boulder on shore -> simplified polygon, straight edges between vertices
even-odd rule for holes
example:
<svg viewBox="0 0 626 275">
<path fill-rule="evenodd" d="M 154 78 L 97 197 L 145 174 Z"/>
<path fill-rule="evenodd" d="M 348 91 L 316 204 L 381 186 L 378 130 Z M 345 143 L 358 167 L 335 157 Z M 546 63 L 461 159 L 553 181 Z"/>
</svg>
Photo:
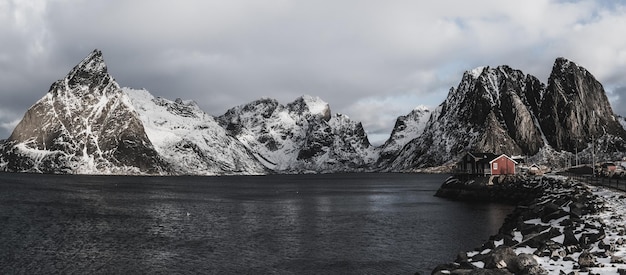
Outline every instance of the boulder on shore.
<svg viewBox="0 0 626 275">
<path fill-rule="evenodd" d="M 617 240 L 606 238 L 604 221 L 589 216 L 603 210 L 605 201 L 593 193 L 590 187 L 583 184 L 564 177 L 523 178 L 519 177 L 504 185 L 510 191 L 499 190 L 503 194 L 523 189 L 532 190 L 534 198 L 529 198 L 520 203 L 507 218 L 497 234 L 491 237 L 487 243 L 474 251 L 460 253 L 454 263 L 439 265 L 431 274 L 548 274 L 547 270 L 540 264 L 540 258 L 552 261 L 571 261 L 574 269 L 581 271 L 600 266 L 602 262 L 611 261 Z M 471 190 L 475 193 L 479 193 L 481 189 L 485 192 L 493 192 L 493 185 L 482 185 L 474 181 L 469 183 L 450 178 L 442 186 L 443 194 L 452 194 L 451 190 Z M 520 184 L 515 188 L 514 183 Z M 605 258 L 600 262 L 599 258 Z"/>
</svg>

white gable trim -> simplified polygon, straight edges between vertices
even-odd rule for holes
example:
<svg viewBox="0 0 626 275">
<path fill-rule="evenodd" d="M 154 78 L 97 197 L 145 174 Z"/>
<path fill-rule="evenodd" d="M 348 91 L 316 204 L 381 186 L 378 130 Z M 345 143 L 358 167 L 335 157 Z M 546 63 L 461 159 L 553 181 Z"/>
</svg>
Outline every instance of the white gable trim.
<svg viewBox="0 0 626 275">
<path fill-rule="evenodd" d="M 510 160 L 515 164 L 518 164 L 518 162 L 517 162 L 505 154 L 501 154 L 501 155 L 495 158 L 491 161 L 489 163 L 491 164 L 497 160 L 503 157 L 505 157 Z"/>
</svg>

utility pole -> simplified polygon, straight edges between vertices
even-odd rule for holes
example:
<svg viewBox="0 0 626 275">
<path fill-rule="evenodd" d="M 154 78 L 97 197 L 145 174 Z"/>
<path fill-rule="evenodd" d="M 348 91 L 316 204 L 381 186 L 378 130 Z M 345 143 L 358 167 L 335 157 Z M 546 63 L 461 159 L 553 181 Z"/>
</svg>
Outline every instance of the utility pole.
<svg viewBox="0 0 626 275">
<path fill-rule="evenodd" d="M 595 167 L 595 138 L 593 134 L 592 136 L 592 168 L 594 178 L 596 174 Z"/>
<path fill-rule="evenodd" d="M 592 166 L 593 176 L 594 178 L 596 174 L 595 167 L 595 135 L 592 134 Z M 595 126 L 595 109 L 592 113 L 592 121 L 590 122 L 594 123 L 594 126 Z M 595 127 L 594 127 L 590 131 L 594 131 Z"/>
</svg>

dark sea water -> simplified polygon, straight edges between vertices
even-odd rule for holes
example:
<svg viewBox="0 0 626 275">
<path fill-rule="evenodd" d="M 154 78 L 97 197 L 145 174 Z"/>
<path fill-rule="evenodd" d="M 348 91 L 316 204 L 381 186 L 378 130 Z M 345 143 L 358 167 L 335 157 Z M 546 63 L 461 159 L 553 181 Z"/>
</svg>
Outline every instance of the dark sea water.
<svg viewBox="0 0 626 275">
<path fill-rule="evenodd" d="M 494 204 L 470 204 L 445 200 L 433 196 L 446 175 L 372 174 L 297 175 L 211 177 L 142 177 L 0 174 L 0 274 L 69 273 L 177 274 L 184 273 L 225 274 L 412 274 L 416 272 L 427 274 L 438 264 L 453 261 L 457 252 L 478 246 L 496 232 L 512 207 Z"/>
</svg>

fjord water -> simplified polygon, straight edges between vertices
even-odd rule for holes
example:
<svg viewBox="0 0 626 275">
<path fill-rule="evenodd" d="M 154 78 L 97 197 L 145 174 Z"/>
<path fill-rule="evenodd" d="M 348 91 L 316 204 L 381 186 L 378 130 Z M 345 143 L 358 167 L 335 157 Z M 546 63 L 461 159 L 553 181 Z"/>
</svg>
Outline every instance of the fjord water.
<svg viewBox="0 0 626 275">
<path fill-rule="evenodd" d="M 432 196 L 447 175 L 391 174 L 273 175 L 269 176 L 189 177 L 70 176 L 53 175 L 0 174 L 0 273 L 119 273 L 294 274 L 412 274 L 416 272 L 428 274 L 438 264 L 451 261 L 459 251 L 471 249 L 479 245 L 496 232 L 512 207 L 495 204 L 471 204 L 446 200 Z"/>
</svg>

